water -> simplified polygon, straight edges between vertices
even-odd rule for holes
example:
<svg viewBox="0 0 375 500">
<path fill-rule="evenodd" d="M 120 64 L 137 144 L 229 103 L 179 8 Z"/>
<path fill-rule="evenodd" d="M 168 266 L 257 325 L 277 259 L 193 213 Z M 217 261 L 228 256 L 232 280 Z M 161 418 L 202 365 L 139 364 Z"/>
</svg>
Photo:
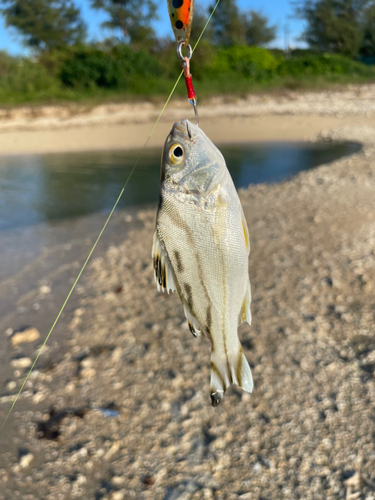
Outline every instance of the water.
<svg viewBox="0 0 375 500">
<path fill-rule="evenodd" d="M 78 153 L 7 157 L 0 159 L 0 231 L 35 225 L 41 223 L 53 224 L 64 219 L 87 215 L 108 210 L 112 207 L 138 156 L 138 150 L 129 152 L 112 152 Z M 264 182 L 279 182 L 292 176 L 302 170 L 307 170 L 360 150 L 360 146 L 356 144 L 302 143 L 267 143 L 263 144 L 229 145 L 220 147 L 237 188 Z M 145 151 L 136 169 L 119 204 L 119 208 L 157 202 L 160 164 L 160 149 Z"/>
</svg>

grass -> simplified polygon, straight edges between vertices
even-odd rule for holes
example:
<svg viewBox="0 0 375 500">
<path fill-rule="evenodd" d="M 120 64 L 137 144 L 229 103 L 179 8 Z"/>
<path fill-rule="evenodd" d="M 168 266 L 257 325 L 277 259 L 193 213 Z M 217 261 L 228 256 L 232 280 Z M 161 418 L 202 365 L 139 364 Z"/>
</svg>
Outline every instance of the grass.
<svg viewBox="0 0 375 500">
<path fill-rule="evenodd" d="M 100 88 L 84 89 L 57 88 L 19 93 L 0 89 L 0 106 L 4 108 L 28 104 L 33 106 L 46 105 L 62 105 L 72 103 L 79 103 L 90 107 L 104 103 L 110 103 L 151 101 L 157 103 L 164 102 L 176 81 L 165 79 L 148 79 L 137 83 L 136 87 L 125 90 L 104 89 Z M 239 97 L 243 97 L 249 94 L 257 94 L 267 92 L 277 92 L 285 90 L 319 91 L 333 89 L 341 89 L 350 84 L 364 84 L 375 83 L 375 77 L 341 74 L 329 74 L 327 75 L 309 76 L 303 77 L 279 76 L 265 82 L 255 83 L 243 77 L 209 80 L 193 80 L 198 99 L 202 102 L 215 95 Z M 174 97 L 186 98 L 186 88 L 183 78 L 175 90 Z"/>
</svg>

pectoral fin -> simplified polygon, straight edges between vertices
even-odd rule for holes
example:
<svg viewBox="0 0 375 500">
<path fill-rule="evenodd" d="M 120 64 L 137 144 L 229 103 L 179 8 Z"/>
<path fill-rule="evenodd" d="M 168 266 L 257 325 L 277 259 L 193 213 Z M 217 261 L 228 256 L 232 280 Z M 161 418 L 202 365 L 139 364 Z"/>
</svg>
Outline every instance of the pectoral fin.
<svg viewBox="0 0 375 500">
<path fill-rule="evenodd" d="M 188 302 L 190 301 L 185 296 L 188 291 L 188 285 L 185 284 L 185 288 L 182 292 L 178 285 L 178 283 L 170 260 L 167 252 L 160 240 L 157 231 L 155 229 L 153 240 L 152 254 L 154 266 L 154 277 L 159 291 L 177 292 L 182 303 L 184 311 L 190 330 L 194 337 L 199 337 L 202 333 L 205 334 L 204 330 L 200 323 L 196 318 Z"/>
<path fill-rule="evenodd" d="M 168 294 L 177 290 L 176 283 L 175 275 L 167 252 L 161 243 L 158 235 L 155 229 L 153 240 L 152 254 L 154 266 L 154 277 L 159 291 L 167 292 Z"/>
</svg>

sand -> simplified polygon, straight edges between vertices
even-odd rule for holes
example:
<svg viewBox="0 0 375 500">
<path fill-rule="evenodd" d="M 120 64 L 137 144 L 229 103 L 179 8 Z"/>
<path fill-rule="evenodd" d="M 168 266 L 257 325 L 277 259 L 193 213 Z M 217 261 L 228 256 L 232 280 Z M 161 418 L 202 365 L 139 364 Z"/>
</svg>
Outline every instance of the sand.
<svg viewBox="0 0 375 500">
<path fill-rule="evenodd" d="M 321 131 L 356 125 L 373 125 L 375 113 L 375 85 L 361 86 L 352 86 L 342 90 L 313 93 L 284 92 L 277 94 L 264 94 L 242 98 L 213 98 L 199 106 L 201 126 L 215 143 L 228 143 L 248 141 L 278 141 L 311 140 Z M 121 104 L 103 105 L 88 109 L 80 105 L 58 106 L 48 106 L 37 108 L 18 108 L 0 112 L 0 154 L 25 154 L 142 148 L 150 134 L 162 107 L 162 103 Z M 175 100 L 170 103 L 147 144 L 151 147 L 161 147 L 173 122 L 182 118 L 193 120 L 192 107 L 184 100 Z"/>
<path fill-rule="evenodd" d="M 95 126 L 46 131 L 17 131 L 0 133 L 0 154 L 33 154 L 103 150 L 121 150 L 142 148 L 152 129 L 153 123 L 129 125 Z M 321 131 L 356 124 L 363 124 L 370 125 L 374 123 L 374 117 L 350 117 L 310 116 L 306 121 L 306 117 L 296 116 L 264 116 L 247 118 L 221 117 L 214 120 L 202 118 L 200 125 L 207 135 L 217 144 L 258 141 L 288 141 L 311 140 Z M 161 122 L 148 143 L 148 147 L 160 147 L 164 142 L 173 122 Z M 188 113 L 181 116 L 190 116 Z"/>
<path fill-rule="evenodd" d="M 298 175 L 290 181 L 272 185 L 261 185 L 239 190 L 251 236 L 250 273 L 253 297 L 253 327 L 240 326 L 240 338 L 253 372 L 255 388 L 252 395 L 231 387 L 218 409 L 209 405 L 209 341 L 192 338 L 177 297 L 156 292 L 150 255 L 156 208 L 118 215 L 129 230 L 124 239 L 94 257 L 73 303 L 74 308 L 62 318 L 61 327 L 67 329 L 67 350 L 48 364 L 40 364 L 27 384 L 7 427 L 0 459 L 0 499 L 55 500 L 76 499 L 125 500 L 254 500 L 271 499 L 336 500 L 375 499 L 375 343 L 374 339 L 375 249 L 375 118 L 349 113 L 343 117 L 308 114 L 239 118 L 216 117 L 211 126 L 224 140 L 233 133 L 234 124 L 253 123 L 252 134 L 262 134 L 270 139 L 316 139 L 361 141 L 363 151 Z M 19 367 L 4 384 L 0 401 L 0 415 L 3 419 L 27 369 Z M 37 345 L 19 345 L 16 352 L 8 339 L 12 359 L 35 355 Z M 37 296 L 41 312 L 54 292 Z M 229 124 L 224 131 L 220 131 L 219 121 Z M 34 297 L 22 304 L 31 309 Z"/>
</svg>

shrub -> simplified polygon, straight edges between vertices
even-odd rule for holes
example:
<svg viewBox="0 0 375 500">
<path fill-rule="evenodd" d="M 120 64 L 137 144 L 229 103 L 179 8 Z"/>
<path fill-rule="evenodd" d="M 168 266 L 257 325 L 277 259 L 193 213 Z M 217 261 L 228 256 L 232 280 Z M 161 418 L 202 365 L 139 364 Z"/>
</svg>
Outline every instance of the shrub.
<svg viewBox="0 0 375 500">
<path fill-rule="evenodd" d="M 181 69 L 181 64 L 176 55 L 175 43 L 166 41 L 154 45 L 151 53 L 136 49 L 124 44 L 109 44 L 67 47 L 60 50 L 41 54 L 38 58 L 13 57 L 0 50 L 0 103 L 17 103 L 30 101 L 44 102 L 49 100 L 99 98 L 112 98 L 118 95 L 130 97 L 136 95 L 142 96 L 167 95 Z M 248 92 L 252 83 L 257 87 L 277 85 L 289 88 L 309 87 L 327 82 L 346 83 L 357 81 L 370 81 L 375 79 L 375 68 L 340 55 L 318 54 L 300 50 L 298 54 L 286 60 L 277 51 L 273 52 L 259 47 L 238 46 L 219 48 L 203 40 L 193 57 L 191 71 L 195 80 L 201 81 L 196 88 L 198 95 L 208 95 L 214 93 L 225 93 Z M 177 93 L 186 96 L 186 91 L 182 82 L 177 88 Z"/>
<path fill-rule="evenodd" d="M 282 76 L 291 76 L 295 77 L 312 76 L 335 74 L 342 74 L 366 76 L 370 76 L 375 73 L 373 68 L 366 67 L 365 65 L 343 56 L 337 55 L 324 54 L 322 55 L 308 55 L 301 57 L 293 57 L 290 59 L 283 60 L 279 66 L 278 73 Z"/>
<path fill-rule="evenodd" d="M 193 77 L 199 80 L 204 78 L 215 56 L 216 52 L 214 46 L 205 40 L 202 40 L 193 55 L 191 71 L 193 75 Z"/>
<path fill-rule="evenodd" d="M 59 75 L 63 84 L 67 86 L 79 88 L 87 88 L 98 87 L 111 89 L 126 88 L 132 85 L 134 77 L 139 77 L 148 78 L 160 75 L 161 72 L 159 64 L 156 58 L 141 50 L 135 51 L 126 45 L 118 45 L 106 51 L 93 47 L 83 47 L 79 48 L 70 54 L 62 63 Z"/>
<path fill-rule="evenodd" d="M 58 89 L 59 85 L 58 80 L 48 73 L 48 71 L 36 61 L 33 61 L 27 58 L 14 58 L 4 53 L 0 53 L 0 97 L 4 99 L 9 95 L 40 93 Z"/>
<path fill-rule="evenodd" d="M 233 46 L 224 49 L 220 49 L 217 53 L 209 67 L 211 74 L 215 73 L 218 76 L 230 73 L 237 73 L 254 81 L 261 81 L 270 79 L 275 73 L 279 64 L 278 60 L 267 50 L 259 47 Z"/>
</svg>

